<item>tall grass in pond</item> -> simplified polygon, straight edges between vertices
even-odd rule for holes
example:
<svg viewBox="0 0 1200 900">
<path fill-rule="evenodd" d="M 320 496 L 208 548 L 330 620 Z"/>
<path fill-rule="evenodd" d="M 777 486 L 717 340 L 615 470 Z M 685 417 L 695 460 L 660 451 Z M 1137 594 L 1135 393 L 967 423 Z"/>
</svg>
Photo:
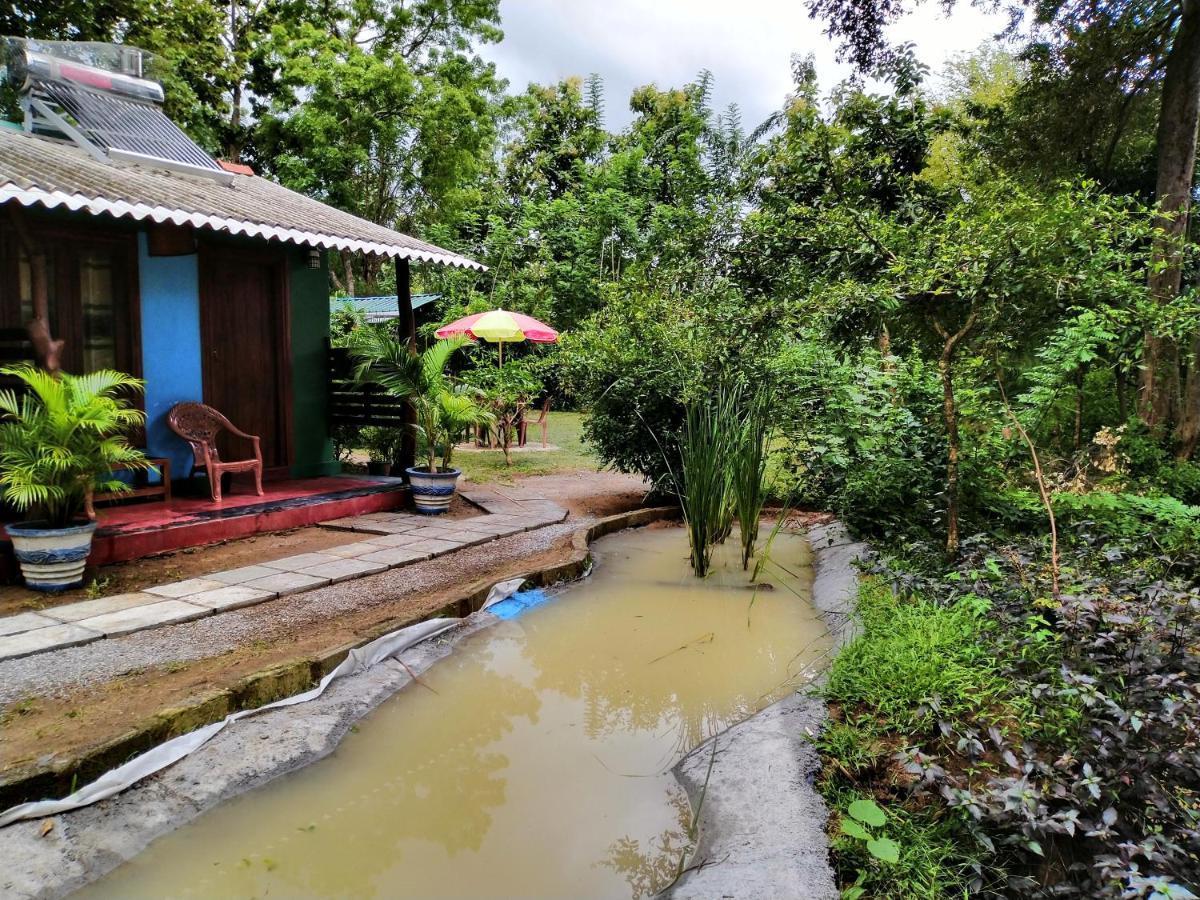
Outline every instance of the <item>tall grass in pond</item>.
<svg viewBox="0 0 1200 900">
<path fill-rule="evenodd" d="M 679 498 L 689 539 L 693 572 L 700 577 L 706 576 L 711 566 L 711 550 L 729 521 L 730 495 L 729 461 L 736 442 L 738 417 L 737 412 L 740 390 L 722 387 L 712 399 L 687 404 L 684 426 L 679 445 L 680 466 L 677 474 L 673 472 L 676 492 Z"/>
<path fill-rule="evenodd" d="M 759 533 L 759 523 L 769 490 L 766 479 L 767 462 L 772 434 L 770 419 L 770 395 L 768 389 L 761 387 L 748 397 L 733 429 L 734 444 L 729 461 L 729 479 L 730 507 L 739 525 L 743 569 L 748 571 L 750 559 L 755 555 L 755 546 Z"/>
</svg>

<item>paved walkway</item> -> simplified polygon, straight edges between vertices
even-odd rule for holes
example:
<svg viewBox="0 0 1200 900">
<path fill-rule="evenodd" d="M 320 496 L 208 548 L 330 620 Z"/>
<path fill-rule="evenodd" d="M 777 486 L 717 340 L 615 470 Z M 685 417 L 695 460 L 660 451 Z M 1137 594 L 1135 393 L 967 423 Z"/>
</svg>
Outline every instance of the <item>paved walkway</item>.
<svg viewBox="0 0 1200 900">
<path fill-rule="evenodd" d="M 434 558 L 503 537 L 561 522 L 568 512 L 547 499 L 512 499 L 497 491 L 482 489 L 462 493 L 468 500 L 487 511 L 486 515 L 460 519 L 440 519 L 400 512 L 383 512 L 325 522 L 322 526 L 371 535 L 363 540 L 322 550 L 151 587 L 138 591 L 0 618 L 0 661 L 91 643 L 101 639 L 184 622 Z"/>
</svg>

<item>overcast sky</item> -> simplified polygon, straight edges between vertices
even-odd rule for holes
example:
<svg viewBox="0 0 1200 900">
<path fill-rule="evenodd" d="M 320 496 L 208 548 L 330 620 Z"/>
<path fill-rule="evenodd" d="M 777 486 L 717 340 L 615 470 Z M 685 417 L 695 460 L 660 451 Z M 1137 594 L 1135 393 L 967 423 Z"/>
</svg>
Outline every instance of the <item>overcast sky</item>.
<svg viewBox="0 0 1200 900">
<path fill-rule="evenodd" d="M 629 122 L 628 99 L 632 88 L 651 82 L 663 87 L 684 85 L 705 67 L 715 75 L 715 109 L 736 101 L 742 109 L 744 125 L 750 130 L 780 105 L 791 86 L 790 56 L 813 52 L 823 92 L 850 74 L 849 67 L 836 62 L 834 44 L 822 32 L 822 23 L 809 20 L 803 0 L 501 0 L 504 42 L 485 48 L 484 55 L 494 60 L 513 92 L 523 91 L 529 82 L 550 83 L 571 75 L 601 74 L 606 84 L 606 125 L 614 130 Z M 919 57 L 936 71 L 950 55 L 973 50 L 996 34 L 1005 25 L 1003 16 L 985 14 L 962 2 L 949 17 L 942 14 L 940 3 L 928 0 L 891 29 L 892 41 L 914 41 Z"/>
</svg>

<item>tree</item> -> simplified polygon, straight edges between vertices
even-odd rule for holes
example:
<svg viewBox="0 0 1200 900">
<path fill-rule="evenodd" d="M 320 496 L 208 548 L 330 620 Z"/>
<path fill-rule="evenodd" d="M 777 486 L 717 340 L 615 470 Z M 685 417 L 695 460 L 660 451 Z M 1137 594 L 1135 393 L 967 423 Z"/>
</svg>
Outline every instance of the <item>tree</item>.
<svg viewBox="0 0 1200 900">
<path fill-rule="evenodd" d="M 1121 87 L 1120 114 L 1112 127 L 1118 140 L 1130 109 L 1145 94 L 1158 94 L 1154 199 L 1159 206 L 1161 235 L 1156 242 L 1156 262 L 1148 277 L 1149 288 L 1161 305 L 1173 302 L 1180 292 L 1183 258 L 1179 237 L 1186 234 L 1194 176 L 1200 109 L 1200 0 L 1125 0 L 1112 4 L 1091 0 L 1033 0 L 1013 7 L 1014 16 L 1027 7 L 1046 37 L 1028 48 L 1030 54 L 1078 71 L 1104 71 L 1106 79 L 1114 79 Z M 1150 331 L 1145 336 L 1139 408 L 1146 424 L 1163 429 L 1174 426 L 1179 456 L 1191 456 L 1200 438 L 1200 332 L 1187 337 L 1182 348 L 1174 336 Z M 903 14 L 904 6 L 895 0 L 808 0 L 811 15 L 827 19 L 829 33 L 843 41 L 843 50 L 861 70 L 872 70 L 894 53 L 885 40 L 884 28 Z M 1086 83 L 1089 91 L 1095 90 L 1095 81 Z"/>
</svg>

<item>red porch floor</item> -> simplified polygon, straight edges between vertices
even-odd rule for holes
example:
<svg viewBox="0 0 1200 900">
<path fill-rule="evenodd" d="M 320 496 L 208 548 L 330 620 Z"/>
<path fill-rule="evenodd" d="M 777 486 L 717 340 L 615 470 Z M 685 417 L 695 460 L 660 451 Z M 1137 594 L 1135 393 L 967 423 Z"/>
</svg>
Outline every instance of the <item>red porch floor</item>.
<svg viewBox="0 0 1200 900">
<path fill-rule="evenodd" d="M 406 489 L 400 479 L 351 476 L 336 476 L 264 483 L 264 496 L 241 492 L 226 495 L 220 505 L 205 497 L 179 497 L 168 502 L 130 503 L 98 508 L 99 525 L 88 564 L 95 566 L 267 532 L 300 527 L 347 516 L 397 508 L 405 502 Z"/>
</svg>

